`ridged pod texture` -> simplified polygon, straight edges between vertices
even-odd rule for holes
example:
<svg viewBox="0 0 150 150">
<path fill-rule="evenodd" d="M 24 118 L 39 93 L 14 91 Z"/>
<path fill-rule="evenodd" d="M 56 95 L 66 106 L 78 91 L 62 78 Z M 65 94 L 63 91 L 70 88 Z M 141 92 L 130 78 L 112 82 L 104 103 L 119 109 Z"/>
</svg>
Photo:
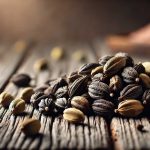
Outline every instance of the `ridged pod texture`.
<svg viewBox="0 0 150 150">
<path fill-rule="evenodd" d="M 110 94 L 109 87 L 108 85 L 102 82 L 94 81 L 89 85 L 88 91 L 89 95 L 94 99 L 108 98 Z"/>
<path fill-rule="evenodd" d="M 139 100 L 131 99 L 123 101 L 118 105 L 118 109 L 115 110 L 115 112 L 116 112 L 123 116 L 128 117 L 135 117 L 142 113 L 144 109 L 144 108 L 142 104 Z"/>
<path fill-rule="evenodd" d="M 132 67 L 128 67 L 124 68 L 124 69 L 122 73 L 122 75 L 124 82 L 125 82 L 129 84 L 134 83 L 138 83 L 139 81 L 139 75 L 137 71 Z"/>
<path fill-rule="evenodd" d="M 133 84 L 129 84 L 131 85 L 127 85 L 120 93 L 120 97 L 118 98 L 120 102 L 121 101 L 122 101 L 126 99 L 136 99 L 140 98 L 140 97 L 143 93 L 143 89 L 141 85 Z"/>
<path fill-rule="evenodd" d="M 118 71 L 119 72 L 124 66 L 125 68 L 126 62 L 126 58 L 125 57 L 117 56 L 116 57 L 112 57 L 112 58 L 108 60 L 104 66 L 104 70 L 103 68 L 104 74 L 105 74 L 109 76 L 115 75 Z"/>
<path fill-rule="evenodd" d="M 95 100 L 92 105 L 93 112 L 97 115 L 103 116 L 106 117 L 112 117 L 114 112 L 115 106 L 112 102 L 102 99 L 98 99 L 100 100 Z"/>
</svg>

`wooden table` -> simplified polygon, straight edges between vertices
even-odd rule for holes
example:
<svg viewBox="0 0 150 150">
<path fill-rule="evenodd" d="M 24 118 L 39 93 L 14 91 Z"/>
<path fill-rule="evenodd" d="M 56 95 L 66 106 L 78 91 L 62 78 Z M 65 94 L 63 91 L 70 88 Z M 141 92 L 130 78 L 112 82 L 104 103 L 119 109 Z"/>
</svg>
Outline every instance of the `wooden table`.
<svg viewBox="0 0 150 150">
<path fill-rule="evenodd" d="M 110 122 L 106 122 L 104 118 L 98 116 L 94 117 L 86 117 L 84 126 L 71 124 L 62 119 L 62 117 L 54 118 L 50 116 L 45 116 L 41 114 L 36 110 L 35 110 L 29 105 L 27 105 L 25 115 L 19 116 L 13 116 L 8 110 L 1 107 L 0 110 L 0 149 L 63 149 L 67 148 L 74 149 L 138 149 L 150 149 L 150 126 L 149 119 L 145 118 L 133 119 L 125 119 L 118 117 L 114 117 Z M 72 56 L 73 51 L 81 49 L 85 52 L 86 56 L 86 62 L 93 62 L 97 60 L 100 56 L 109 52 L 109 50 L 100 42 L 93 43 L 77 43 L 79 44 L 74 43 L 58 44 L 66 48 L 65 55 L 65 59 L 60 62 L 55 62 L 51 60 L 49 54 L 52 47 L 58 45 L 53 43 L 39 44 L 32 45 L 29 47 L 18 50 L 15 50 L 12 45 L 0 44 L 0 87 L 1 93 L 3 90 L 7 91 L 15 96 L 18 96 L 21 89 L 18 88 L 11 83 L 9 83 L 9 80 L 14 73 L 28 73 L 34 79 L 32 84 L 35 86 L 40 85 L 45 81 L 50 78 L 55 78 L 66 73 L 73 71 L 79 67 L 82 63 L 73 59 Z M 40 134 L 35 137 L 27 137 L 22 133 L 18 130 L 18 124 L 27 117 L 31 117 L 33 116 L 40 119 L 42 125 L 40 130 Z M 34 72 L 33 67 L 34 62 L 40 57 L 46 57 L 49 61 L 50 68 L 44 71 L 39 72 L 38 74 Z M 136 127 L 139 123 L 140 124 L 144 125 L 145 132 L 138 131 Z"/>
</svg>

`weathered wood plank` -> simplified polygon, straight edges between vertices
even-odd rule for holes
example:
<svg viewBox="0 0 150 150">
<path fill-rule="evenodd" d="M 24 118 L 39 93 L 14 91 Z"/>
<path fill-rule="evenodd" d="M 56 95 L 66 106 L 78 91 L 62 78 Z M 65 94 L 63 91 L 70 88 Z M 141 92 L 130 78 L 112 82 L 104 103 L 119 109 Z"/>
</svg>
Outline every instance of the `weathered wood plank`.
<svg viewBox="0 0 150 150">
<path fill-rule="evenodd" d="M 6 85 L 9 80 L 9 79 L 12 75 L 17 69 L 20 65 L 22 61 L 25 57 L 25 53 L 26 54 L 30 44 L 29 43 L 25 43 L 27 44 L 25 47 L 18 50 L 14 49 L 14 45 L 10 46 L 7 46 L 6 49 L 1 49 L 4 50 L 3 55 L 1 55 L 2 59 L 0 59 L 0 65 L 1 63 L 0 68 L 1 68 L 0 70 L 2 70 L 1 74 L 3 74 L 0 78 L 0 91 L 2 91 Z"/>
<path fill-rule="evenodd" d="M 112 122 L 111 123 L 112 138 L 114 142 L 115 149 L 150 149 L 150 142 L 149 144 L 150 136 L 149 132 L 150 130 L 150 124 L 147 118 L 135 119 L 127 119 L 117 118 L 113 118 Z M 139 124 L 144 126 L 143 131 L 139 131 L 137 128 L 137 127 Z"/>
</svg>

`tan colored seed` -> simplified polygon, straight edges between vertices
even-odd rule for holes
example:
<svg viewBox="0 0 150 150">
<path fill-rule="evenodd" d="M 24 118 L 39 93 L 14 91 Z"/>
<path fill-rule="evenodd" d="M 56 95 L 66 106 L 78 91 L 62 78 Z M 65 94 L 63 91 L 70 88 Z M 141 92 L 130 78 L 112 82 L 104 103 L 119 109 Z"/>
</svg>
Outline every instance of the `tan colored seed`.
<svg viewBox="0 0 150 150">
<path fill-rule="evenodd" d="M 85 117 L 82 111 L 79 110 L 75 108 L 69 108 L 64 110 L 63 118 L 68 121 L 74 123 L 79 123 L 84 121 Z"/>
<path fill-rule="evenodd" d="M 103 73 L 103 66 L 99 66 L 97 67 L 91 71 L 91 75 L 94 76 L 94 75 L 99 73 Z"/>
<path fill-rule="evenodd" d="M 72 56 L 73 56 L 73 59 L 77 61 L 84 61 L 86 58 L 85 54 L 82 50 L 78 50 L 74 52 Z"/>
<path fill-rule="evenodd" d="M 145 70 L 146 73 L 150 75 L 150 62 L 145 62 L 141 64 L 144 66 Z"/>
<path fill-rule="evenodd" d="M 47 68 L 48 67 L 48 63 L 46 59 L 44 58 L 42 58 L 38 60 L 34 63 L 34 69 L 37 73 L 38 72 Z"/>
<path fill-rule="evenodd" d="M 6 92 L 2 92 L 0 95 L 0 104 L 4 107 L 8 107 L 14 98 L 12 95 Z"/>
<path fill-rule="evenodd" d="M 142 82 L 144 86 L 144 87 L 149 89 L 150 87 L 150 78 L 147 74 L 141 73 L 139 76 L 142 81 Z"/>
<path fill-rule="evenodd" d="M 13 100 L 10 104 L 9 109 L 14 115 L 17 115 L 23 113 L 25 109 L 25 101 L 22 99 L 17 99 Z"/>
<path fill-rule="evenodd" d="M 38 134 L 39 131 L 41 126 L 40 121 L 34 118 L 28 118 L 30 119 L 25 119 L 20 125 L 20 130 L 25 134 L 29 136 Z"/>
<path fill-rule="evenodd" d="M 143 105 L 142 104 L 139 100 L 131 99 L 123 101 L 118 105 L 118 109 L 115 110 L 116 113 L 118 113 L 123 116 L 128 117 L 135 117 L 142 113 L 144 109 Z"/>
<path fill-rule="evenodd" d="M 72 98 L 71 103 L 72 107 L 76 108 L 80 110 L 85 113 L 87 113 L 89 109 L 89 104 L 88 100 L 84 97 L 80 96 L 76 96 Z"/>
<path fill-rule="evenodd" d="M 29 87 L 26 87 L 28 88 L 24 88 L 21 92 L 20 97 L 22 99 L 27 103 L 31 102 L 30 101 L 31 96 L 35 93 L 34 92 L 33 88 Z"/>
<path fill-rule="evenodd" d="M 22 40 L 18 40 L 13 46 L 13 50 L 17 52 L 20 52 L 27 48 L 27 43 L 26 42 Z"/>
<path fill-rule="evenodd" d="M 61 59 L 62 59 L 63 55 L 64 57 L 64 52 L 63 48 L 59 47 L 55 47 L 51 50 L 50 55 L 53 60 L 57 60 L 57 61 Z"/>
</svg>

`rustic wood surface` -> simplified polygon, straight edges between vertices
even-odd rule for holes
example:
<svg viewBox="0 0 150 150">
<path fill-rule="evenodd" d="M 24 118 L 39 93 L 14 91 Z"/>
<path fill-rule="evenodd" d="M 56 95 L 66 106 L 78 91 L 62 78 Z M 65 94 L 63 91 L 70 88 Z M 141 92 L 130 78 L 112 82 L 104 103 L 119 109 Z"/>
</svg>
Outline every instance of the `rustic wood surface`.
<svg viewBox="0 0 150 150">
<path fill-rule="evenodd" d="M 109 122 L 104 119 L 104 118 L 96 116 L 97 117 L 86 117 L 85 121 L 83 125 L 77 125 L 71 124 L 66 121 L 60 116 L 56 118 L 49 116 L 45 116 L 41 114 L 36 110 L 29 105 L 26 105 L 26 110 L 24 114 L 20 116 L 13 116 L 8 110 L 1 107 L 0 110 L 0 149 L 63 149 L 67 148 L 74 149 L 137 149 L 150 149 L 150 142 L 149 144 L 150 136 L 150 126 L 149 119 L 145 118 L 133 119 L 127 119 L 123 118 L 115 117 Z M 84 43 L 80 44 L 67 43 L 59 45 L 65 48 L 65 55 L 64 60 L 56 62 L 50 59 L 50 51 L 53 46 L 56 46 L 56 44 L 38 44 L 34 46 L 29 49 L 24 49 L 21 51 L 15 51 L 12 49 L 13 45 L 0 45 L 0 57 L 1 55 L 0 64 L 0 86 L 1 92 L 5 90 L 17 97 L 18 97 L 21 90 L 8 81 L 14 73 L 27 73 L 31 75 L 33 79 L 32 86 L 40 85 L 45 81 L 50 78 L 55 78 L 67 74 L 72 71 L 76 70 L 83 62 L 76 61 L 72 57 L 73 52 L 80 49 L 84 51 L 86 55 L 86 59 L 84 63 L 87 62 L 93 62 L 97 60 L 100 56 L 111 52 L 109 50 L 102 42 L 95 42 L 91 44 Z M 40 130 L 40 134 L 35 137 L 28 137 L 21 133 L 18 127 L 19 123 L 27 117 L 35 117 L 40 119 L 42 125 Z M 33 64 L 37 59 L 42 57 L 46 57 L 49 62 L 49 69 L 36 73 L 33 69 Z M 138 123 L 144 125 L 144 132 L 138 131 L 137 127 Z"/>
</svg>

